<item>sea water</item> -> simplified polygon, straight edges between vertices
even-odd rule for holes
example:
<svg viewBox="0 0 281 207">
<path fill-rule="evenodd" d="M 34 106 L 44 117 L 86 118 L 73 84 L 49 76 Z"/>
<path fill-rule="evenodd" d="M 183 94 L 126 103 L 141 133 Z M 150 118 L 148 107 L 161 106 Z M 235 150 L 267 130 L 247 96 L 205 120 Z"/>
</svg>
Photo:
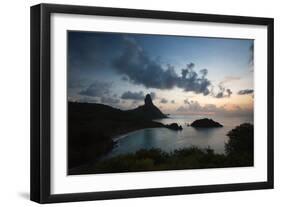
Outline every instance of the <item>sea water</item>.
<svg viewBox="0 0 281 207">
<path fill-rule="evenodd" d="M 195 128 L 188 125 L 194 121 L 203 117 L 195 115 L 172 115 L 168 118 L 155 120 L 156 121 L 165 124 L 177 123 L 183 127 L 183 130 L 179 131 L 175 131 L 170 129 L 164 128 L 149 128 L 140 130 L 126 134 L 116 138 L 116 145 L 110 153 L 105 157 L 113 157 L 117 155 L 136 152 L 141 149 L 159 148 L 164 151 L 170 152 L 176 149 L 180 149 L 195 146 L 203 149 L 208 147 L 212 149 L 217 153 L 225 154 L 225 144 L 229 139 L 227 135 L 228 132 L 243 123 L 253 123 L 253 117 L 206 117 L 211 118 L 215 121 L 220 123 L 224 126 L 220 128 Z"/>
</svg>

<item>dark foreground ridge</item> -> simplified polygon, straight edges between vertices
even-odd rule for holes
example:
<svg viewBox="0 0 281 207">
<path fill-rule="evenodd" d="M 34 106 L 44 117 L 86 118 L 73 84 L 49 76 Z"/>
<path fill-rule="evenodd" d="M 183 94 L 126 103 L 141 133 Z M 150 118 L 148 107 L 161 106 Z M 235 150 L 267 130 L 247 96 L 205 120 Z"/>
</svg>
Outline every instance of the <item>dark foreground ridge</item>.
<svg viewBox="0 0 281 207">
<path fill-rule="evenodd" d="M 121 110 L 103 104 L 87 103 L 68 102 L 68 167 L 69 169 L 86 163 L 94 161 L 114 148 L 114 142 L 113 138 L 137 130 L 147 128 L 158 128 L 156 127 L 168 128 L 172 130 L 182 130 L 182 127 L 175 123 L 167 125 L 153 121 L 155 119 L 166 118 L 167 116 L 162 113 L 153 103 L 150 95 L 147 95 L 143 105 L 131 110 Z"/>
<path fill-rule="evenodd" d="M 222 127 L 224 126 L 219 123 L 211 119 L 205 118 L 203 119 L 195 120 L 191 125 L 192 127 L 199 128 L 211 128 Z"/>
</svg>

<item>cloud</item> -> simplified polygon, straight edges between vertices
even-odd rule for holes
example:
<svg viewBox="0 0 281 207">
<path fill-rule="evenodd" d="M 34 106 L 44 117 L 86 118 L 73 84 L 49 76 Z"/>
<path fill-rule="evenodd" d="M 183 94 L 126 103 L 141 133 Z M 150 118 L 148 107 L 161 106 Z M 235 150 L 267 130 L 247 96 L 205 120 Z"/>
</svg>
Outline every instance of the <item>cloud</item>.
<svg viewBox="0 0 281 207">
<path fill-rule="evenodd" d="M 151 92 L 150 95 L 152 100 L 156 99 L 156 97 L 157 97 L 155 92 Z"/>
<path fill-rule="evenodd" d="M 99 98 L 86 96 L 69 96 L 68 99 L 68 101 L 73 102 L 88 103 L 98 103 L 100 102 Z"/>
<path fill-rule="evenodd" d="M 233 91 L 232 93 L 231 89 L 227 88 L 223 87 L 225 86 L 219 85 L 219 91 L 215 94 L 213 91 L 212 93 L 215 98 L 228 98 L 232 95 Z"/>
<path fill-rule="evenodd" d="M 225 76 L 223 80 L 218 84 L 223 85 L 227 83 L 236 81 L 241 79 L 241 77 L 235 76 Z"/>
<path fill-rule="evenodd" d="M 226 89 L 227 96 L 230 97 L 233 92 L 229 89 Z"/>
<path fill-rule="evenodd" d="M 185 99 L 184 102 L 184 104 L 190 104 L 189 100 L 187 99 Z"/>
<path fill-rule="evenodd" d="M 117 99 L 117 94 L 113 94 L 111 93 L 112 83 L 100 81 L 94 81 L 93 83 L 89 85 L 86 89 L 80 91 L 79 94 L 83 96 L 79 98 L 79 102 L 93 102 L 97 103 L 97 102 L 110 105 L 115 105 L 121 102 L 119 101 L 121 100 Z M 98 97 L 99 99 L 101 101 L 98 101 Z"/>
<path fill-rule="evenodd" d="M 137 101 L 144 100 L 145 96 L 144 92 L 143 91 L 135 92 L 127 91 L 125 92 L 121 95 L 121 97 L 122 99 L 133 100 Z M 151 92 L 150 95 L 153 100 L 156 98 L 156 94 L 155 92 Z"/>
<path fill-rule="evenodd" d="M 193 70 L 193 69 L 195 66 L 195 64 L 191 62 L 192 63 L 190 63 L 186 65 L 186 69 L 182 69 L 181 73 L 183 78 L 186 78 L 189 72 L 189 70 Z"/>
<path fill-rule="evenodd" d="M 116 71 L 123 75 L 126 75 L 132 83 L 145 86 L 146 88 L 167 89 L 171 89 L 175 87 L 181 88 L 185 91 L 191 91 L 198 94 L 208 95 L 210 92 L 208 88 L 211 84 L 209 80 L 206 78 L 207 72 L 208 73 L 207 69 L 203 69 L 198 73 L 194 71 L 194 63 L 190 63 L 186 65 L 186 68 L 183 68 L 181 72 L 181 77 L 176 73 L 174 67 L 168 64 L 166 69 L 160 63 L 148 56 L 142 48 L 138 45 L 136 41 L 132 38 L 124 37 L 124 43 L 125 47 L 121 55 L 113 60 L 112 64 Z"/>
<path fill-rule="evenodd" d="M 171 103 L 174 104 L 175 104 L 175 100 L 171 100 Z"/>
<path fill-rule="evenodd" d="M 122 76 L 121 80 L 124 81 L 128 81 L 129 80 L 128 77 L 124 76 Z"/>
<path fill-rule="evenodd" d="M 233 94 L 232 90 L 224 86 L 224 85 L 229 83 L 232 82 L 237 81 L 241 79 L 241 77 L 235 76 L 225 76 L 223 80 L 215 87 L 213 84 L 211 87 L 211 95 L 216 98 L 229 98 Z"/>
<path fill-rule="evenodd" d="M 69 76 L 67 86 L 69 89 L 82 88 L 86 87 L 87 86 L 86 82 L 87 84 L 87 80 L 86 79 L 82 79 L 75 77 L 76 78 L 70 77 Z"/>
<path fill-rule="evenodd" d="M 202 107 L 200 105 L 198 101 L 195 101 L 186 99 L 185 101 L 184 99 L 184 103 L 189 106 L 181 106 L 176 110 L 180 112 L 192 111 L 196 112 L 194 111 L 202 111 Z"/>
<path fill-rule="evenodd" d="M 237 105 L 226 105 L 219 107 L 213 104 L 207 104 L 202 106 L 198 101 L 196 101 L 190 100 L 188 104 L 186 105 L 181 106 L 176 110 L 182 114 L 184 114 L 189 115 L 187 114 L 194 115 L 213 115 L 232 116 L 253 116 L 253 109 L 249 108 L 244 108 L 244 109 Z M 231 107 L 231 109 L 227 109 L 230 107 Z"/>
<path fill-rule="evenodd" d="M 85 89 L 80 91 L 79 94 L 82 95 L 90 96 L 95 97 L 100 97 L 111 94 L 110 93 L 110 88 L 112 87 L 112 83 L 105 82 L 99 81 L 95 81 Z"/>
<path fill-rule="evenodd" d="M 137 100 L 144 100 L 144 95 L 143 91 L 138 92 L 134 92 L 128 91 L 126 92 L 124 92 L 121 96 L 122 99 L 126 99 Z"/>
<path fill-rule="evenodd" d="M 236 93 L 239 95 L 244 95 L 253 94 L 254 92 L 254 90 L 252 89 L 244 89 L 246 90 L 241 90 Z"/>
<path fill-rule="evenodd" d="M 168 103 L 168 100 L 164 98 L 162 98 L 160 102 L 161 103 L 165 104 Z"/>
<path fill-rule="evenodd" d="M 249 64 L 251 68 L 252 71 L 254 67 L 254 42 L 252 42 L 249 48 L 250 53 L 249 60 Z"/>
<path fill-rule="evenodd" d="M 115 98 L 107 97 L 101 97 L 101 103 L 108 104 L 116 104 L 120 103 L 120 100 Z"/>
</svg>

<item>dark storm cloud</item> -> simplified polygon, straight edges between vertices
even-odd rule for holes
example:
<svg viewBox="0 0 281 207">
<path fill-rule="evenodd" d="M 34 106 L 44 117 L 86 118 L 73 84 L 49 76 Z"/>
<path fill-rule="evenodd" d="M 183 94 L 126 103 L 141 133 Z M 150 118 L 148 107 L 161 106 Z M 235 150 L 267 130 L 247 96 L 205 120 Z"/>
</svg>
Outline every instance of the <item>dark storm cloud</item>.
<svg viewBox="0 0 281 207">
<path fill-rule="evenodd" d="M 110 104 L 116 104 L 120 103 L 120 100 L 115 98 L 109 97 L 101 97 L 101 103 L 108 104 L 112 105 Z"/>
<path fill-rule="evenodd" d="M 135 92 L 127 91 L 125 92 L 121 95 L 121 97 L 122 99 L 133 100 L 137 101 L 144 100 L 146 93 L 145 95 L 143 91 Z M 152 99 L 155 99 L 156 97 L 156 93 L 152 92 L 151 91 L 150 95 Z"/>
<path fill-rule="evenodd" d="M 136 84 L 140 84 L 148 88 L 167 89 L 171 89 L 174 87 L 182 88 L 185 91 L 190 91 L 194 92 L 198 94 L 208 95 L 210 92 L 208 88 L 211 84 L 209 80 L 206 78 L 207 72 L 208 73 L 207 69 L 201 70 L 199 74 L 193 70 L 194 66 L 194 63 L 190 63 L 186 65 L 186 68 L 182 69 L 180 77 L 176 72 L 172 65 L 168 65 L 167 68 L 163 68 L 160 63 L 148 56 L 143 50 L 136 42 L 134 39 L 126 37 L 128 38 L 124 38 L 124 43 L 125 47 L 121 55 L 112 62 L 113 66 L 120 74 L 125 75 L 129 78 L 132 83 Z"/>
<path fill-rule="evenodd" d="M 124 92 L 121 96 L 122 99 L 139 100 L 144 100 L 144 93 L 142 91 L 138 92 L 134 92 L 128 91 L 126 92 Z"/>
<path fill-rule="evenodd" d="M 252 89 L 247 89 L 243 90 L 238 91 L 238 93 L 236 94 L 240 95 L 244 95 L 253 94 L 254 92 L 254 90 Z"/>
<path fill-rule="evenodd" d="M 168 100 L 164 98 L 162 98 L 160 102 L 161 103 L 165 104 L 168 103 Z"/>
<path fill-rule="evenodd" d="M 82 79 L 75 77 L 76 78 L 70 77 L 68 79 L 68 83 L 67 87 L 70 89 L 81 88 L 83 88 L 87 86 L 87 81 L 86 79 Z"/>
<path fill-rule="evenodd" d="M 80 91 L 79 94 L 82 95 L 90 96 L 95 97 L 102 97 L 106 95 L 109 95 L 110 91 L 111 86 L 112 88 L 112 83 L 97 81 L 95 81 L 85 89 Z"/>
<path fill-rule="evenodd" d="M 182 74 L 182 78 L 184 78 L 185 79 L 191 69 L 192 71 L 195 66 L 195 64 L 194 63 L 190 63 L 186 65 L 186 69 L 182 69 L 181 74 Z"/>
<path fill-rule="evenodd" d="M 126 76 L 122 76 L 121 80 L 124 81 L 128 81 L 129 80 Z"/>
<path fill-rule="evenodd" d="M 202 69 L 199 71 L 205 79 L 206 75 L 207 77 L 208 71 L 207 69 Z"/>
</svg>

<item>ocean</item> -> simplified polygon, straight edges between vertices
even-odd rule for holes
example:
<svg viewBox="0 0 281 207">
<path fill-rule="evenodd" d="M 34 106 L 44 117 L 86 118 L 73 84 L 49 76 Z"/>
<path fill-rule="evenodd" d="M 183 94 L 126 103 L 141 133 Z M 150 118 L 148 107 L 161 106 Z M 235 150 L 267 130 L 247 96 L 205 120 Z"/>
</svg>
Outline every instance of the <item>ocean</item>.
<svg viewBox="0 0 281 207">
<path fill-rule="evenodd" d="M 243 123 L 253 123 L 253 117 L 236 117 L 204 116 L 204 117 L 196 115 L 170 115 L 169 118 L 154 120 L 164 124 L 177 123 L 183 127 L 183 131 L 176 131 L 165 128 L 152 128 L 144 129 L 136 131 L 120 136 L 115 139 L 117 141 L 116 145 L 110 153 L 106 155 L 106 158 L 113 157 L 122 154 L 133 153 L 141 149 L 159 148 L 164 151 L 169 152 L 178 149 L 195 146 L 201 148 L 205 148 L 209 147 L 217 153 L 223 154 L 225 152 L 224 148 L 225 144 L 228 140 L 227 133 L 231 130 Z M 215 121 L 220 123 L 224 126 L 220 128 L 204 128 L 198 129 L 186 125 L 191 123 L 195 120 L 202 118 L 211 118 Z"/>
</svg>

